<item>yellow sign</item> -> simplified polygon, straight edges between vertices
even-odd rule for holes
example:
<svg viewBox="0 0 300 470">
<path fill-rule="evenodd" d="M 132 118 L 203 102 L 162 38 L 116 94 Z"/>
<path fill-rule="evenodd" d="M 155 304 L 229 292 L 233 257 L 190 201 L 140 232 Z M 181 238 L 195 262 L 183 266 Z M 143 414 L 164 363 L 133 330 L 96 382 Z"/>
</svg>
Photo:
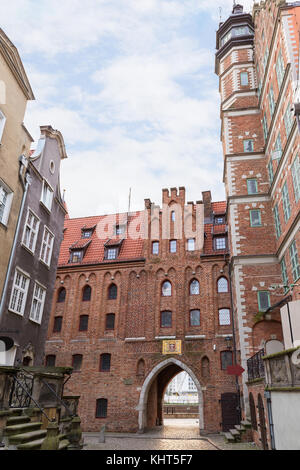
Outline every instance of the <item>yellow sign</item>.
<svg viewBox="0 0 300 470">
<path fill-rule="evenodd" d="M 180 340 L 166 340 L 164 341 L 163 342 L 163 355 L 174 354 L 182 355 L 182 341 Z"/>
</svg>

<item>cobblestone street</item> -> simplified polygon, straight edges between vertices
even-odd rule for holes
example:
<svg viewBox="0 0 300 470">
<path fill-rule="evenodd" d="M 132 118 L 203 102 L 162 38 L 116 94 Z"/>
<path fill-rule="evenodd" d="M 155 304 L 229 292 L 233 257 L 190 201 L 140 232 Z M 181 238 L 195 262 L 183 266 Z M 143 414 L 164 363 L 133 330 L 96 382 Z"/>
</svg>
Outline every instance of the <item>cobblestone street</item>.
<svg viewBox="0 0 300 470">
<path fill-rule="evenodd" d="M 145 434 L 125 434 L 107 433 L 105 443 L 99 443 L 100 433 L 84 433 L 85 446 L 84 450 L 174 450 L 215 450 L 258 450 L 257 447 L 250 443 L 230 444 L 226 444 L 223 435 L 199 436 L 199 425 L 197 420 L 174 420 L 165 420 L 165 425 L 157 430 L 150 431 Z"/>
</svg>

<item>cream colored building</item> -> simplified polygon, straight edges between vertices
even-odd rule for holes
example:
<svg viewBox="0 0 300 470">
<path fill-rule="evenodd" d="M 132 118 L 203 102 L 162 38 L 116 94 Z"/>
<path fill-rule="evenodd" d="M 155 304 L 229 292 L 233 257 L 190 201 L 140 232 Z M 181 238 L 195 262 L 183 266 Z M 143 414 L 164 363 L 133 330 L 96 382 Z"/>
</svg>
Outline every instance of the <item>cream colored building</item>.
<svg viewBox="0 0 300 470">
<path fill-rule="evenodd" d="M 11 252 L 24 192 L 23 178 L 30 150 L 32 139 L 25 127 L 23 121 L 28 100 L 33 100 L 34 96 L 20 57 L 16 48 L 0 28 L 0 299 L 2 294 Z"/>
</svg>

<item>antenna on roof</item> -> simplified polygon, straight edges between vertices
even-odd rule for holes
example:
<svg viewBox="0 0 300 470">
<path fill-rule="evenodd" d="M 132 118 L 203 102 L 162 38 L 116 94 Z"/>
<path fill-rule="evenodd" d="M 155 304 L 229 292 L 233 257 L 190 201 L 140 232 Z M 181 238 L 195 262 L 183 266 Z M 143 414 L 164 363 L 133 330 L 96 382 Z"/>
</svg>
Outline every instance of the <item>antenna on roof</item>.
<svg viewBox="0 0 300 470">
<path fill-rule="evenodd" d="M 128 211 L 128 215 L 129 215 L 131 208 L 131 200 L 132 188 L 130 188 L 129 191 L 129 198 Z"/>
<path fill-rule="evenodd" d="M 222 20 L 222 7 L 219 7 L 219 12 L 220 18 L 219 22 L 220 21 L 221 24 Z"/>
</svg>

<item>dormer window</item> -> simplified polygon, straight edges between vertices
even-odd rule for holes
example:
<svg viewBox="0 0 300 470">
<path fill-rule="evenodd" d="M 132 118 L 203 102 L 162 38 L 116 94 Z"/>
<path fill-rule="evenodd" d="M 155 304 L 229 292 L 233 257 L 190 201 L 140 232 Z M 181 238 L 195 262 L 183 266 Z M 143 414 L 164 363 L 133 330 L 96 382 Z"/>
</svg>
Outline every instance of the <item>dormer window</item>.
<svg viewBox="0 0 300 470">
<path fill-rule="evenodd" d="M 214 220 L 214 224 L 217 225 L 224 225 L 225 221 L 225 220 L 224 216 L 216 216 Z"/>
<path fill-rule="evenodd" d="M 71 252 L 70 263 L 81 263 L 81 262 L 83 258 L 83 250 L 76 250 Z"/>
<path fill-rule="evenodd" d="M 118 255 L 118 249 L 116 248 L 109 248 L 108 250 L 107 248 L 106 259 L 110 260 L 114 260 L 117 259 Z"/>
<path fill-rule="evenodd" d="M 82 238 L 84 239 L 88 239 L 92 237 L 92 230 L 82 230 Z"/>
<path fill-rule="evenodd" d="M 120 240 L 108 240 L 105 245 L 104 248 L 104 259 L 107 260 L 115 260 L 118 258 L 121 248 L 124 239 L 123 239 Z"/>
<path fill-rule="evenodd" d="M 115 235 L 119 236 L 120 235 L 124 234 L 126 230 L 126 225 L 116 225 L 115 228 Z"/>
</svg>

